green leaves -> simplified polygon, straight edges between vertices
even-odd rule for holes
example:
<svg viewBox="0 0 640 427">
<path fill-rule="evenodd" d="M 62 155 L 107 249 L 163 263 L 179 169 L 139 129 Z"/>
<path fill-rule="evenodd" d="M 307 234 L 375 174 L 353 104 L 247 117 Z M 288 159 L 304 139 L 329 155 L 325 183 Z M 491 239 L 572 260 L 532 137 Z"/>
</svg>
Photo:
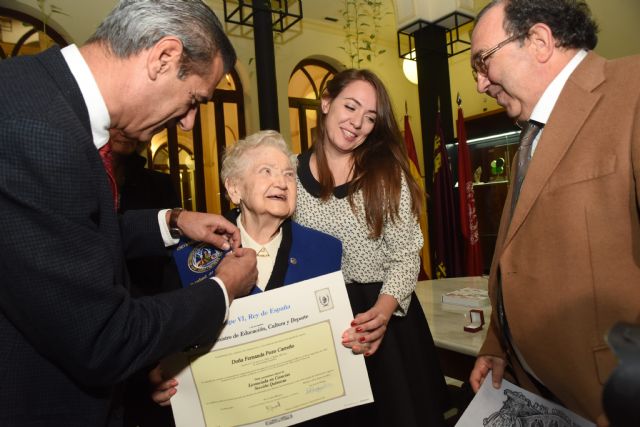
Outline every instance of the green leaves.
<svg viewBox="0 0 640 427">
<path fill-rule="evenodd" d="M 385 49 L 377 49 L 377 35 L 382 25 L 382 17 L 391 13 L 384 9 L 384 0 L 344 0 L 344 8 L 340 10 L 343 21 L 343 29 L 345 32 L 345 45 L 340 47 L 348 56 L 351 62 L 351 66 L 358 69 L 364 60 L 371 62 L 377 56 L 385 52 Z"/>
</svg>

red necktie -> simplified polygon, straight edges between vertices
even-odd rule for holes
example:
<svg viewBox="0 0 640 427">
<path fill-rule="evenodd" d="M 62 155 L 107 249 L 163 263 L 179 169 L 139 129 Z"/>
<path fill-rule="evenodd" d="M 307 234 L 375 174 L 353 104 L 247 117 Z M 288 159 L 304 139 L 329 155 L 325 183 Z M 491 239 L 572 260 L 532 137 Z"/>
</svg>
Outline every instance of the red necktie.
<svg viewBox="0 0 640 427">
<path fill-rule="evenodd" d="M 109 179 L 114 201 L 114 206 L 117 212 L 119 205 L 119 200 L 118 189 L 115 177 L 114 169 L 112 152 L 110 143 L 108 143 L 99 149 L 99 153 L 101 157 L 107 174 Z"/>
</svg>

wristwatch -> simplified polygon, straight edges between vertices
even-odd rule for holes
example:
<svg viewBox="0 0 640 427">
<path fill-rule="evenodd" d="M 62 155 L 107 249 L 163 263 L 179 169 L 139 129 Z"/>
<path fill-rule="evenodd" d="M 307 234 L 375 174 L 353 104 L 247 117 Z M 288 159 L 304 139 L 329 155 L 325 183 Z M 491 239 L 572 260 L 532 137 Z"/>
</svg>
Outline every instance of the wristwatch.
<svg viewBox="0 0 640 427">
<path fill-rule="evenodd" d="M 171 237 L 175 239 L 178 239 L 184 235 L 178 226 L 177 222 L 179 217 L 183 210 L 182 208 L 174 208 L 170 210 L 169 225 L 169 229 Z"/>
</svg>

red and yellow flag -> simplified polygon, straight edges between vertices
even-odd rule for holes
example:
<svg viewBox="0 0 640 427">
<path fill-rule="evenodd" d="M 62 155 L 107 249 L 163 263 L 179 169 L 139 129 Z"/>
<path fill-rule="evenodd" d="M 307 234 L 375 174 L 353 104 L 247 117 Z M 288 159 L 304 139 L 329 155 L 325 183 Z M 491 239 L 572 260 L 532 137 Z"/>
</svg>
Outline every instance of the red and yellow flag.
<svg viewBox="0 0 640 427">
<path fill-rule="evenodd" d="M 483 261 L 479 238 L 478 225 L 478 221 L 476 213 L 472 174 L 465 126 L 462 108 L 458 107 L 457 131 L 458 141 L 458 181 L 459 201 L 461 232 L 464 243 L 464 268 L 466 276 L 480 276 L 483 272 Z"/>
<path fill-rule="evenodd" d="M 404 121 L 404 137 L 406 148 L 408 153 L 410 170 L 412 175 L 420 187 L 423 195 L 423 201 L 422 212 L 420 216 L 419 221 L 424 240 L 424 244 L 421 253 L 421 269 L 418 280 L 426 280 L 431 279 L 431 274 L 432 270 L 427 215 L 427 205 L 424 180 L 420 173 L 418 160 L 413 137 L 409 121 L 409 116 L 405 114 Z"/>
</svg>

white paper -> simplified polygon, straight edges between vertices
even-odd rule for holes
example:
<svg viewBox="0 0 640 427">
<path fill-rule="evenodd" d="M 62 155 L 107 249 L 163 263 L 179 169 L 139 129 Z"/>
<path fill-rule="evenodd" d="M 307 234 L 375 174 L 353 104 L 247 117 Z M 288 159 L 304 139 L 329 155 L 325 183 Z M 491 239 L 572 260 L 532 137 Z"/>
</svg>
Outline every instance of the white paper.
<svg viewBox="0 0 640 427">
<path fill-rule="evenodd" d="M 336 272 L 330 274 L 255 295 L 234 300 L 230 308 L 228 322 L 211 350 L 199 358 L 178 355 L 170 362 L 183 368 L 176 376 L 179 383 L 177 393 L 170 399 L 177 427 L 214 427 L 230 425 L 261 426 L 288 426 L 335 411 L 371 402 L 373 398 L 363 356 L 355 355 L 341 344 L 341 336 L 353 318 L 342 273 Z"/>
<path fill-rule="evenodd" d="M 526 426 L 588 427 L 595 427 L 595 424 L 563 407 L 525 390 L 503 379 L 501 389 L 494 389 L 491 380 L 491 373 L 490 371 L 478 392 L 457 423 L 455 427 L 483 427 Z"/>
</svg>

